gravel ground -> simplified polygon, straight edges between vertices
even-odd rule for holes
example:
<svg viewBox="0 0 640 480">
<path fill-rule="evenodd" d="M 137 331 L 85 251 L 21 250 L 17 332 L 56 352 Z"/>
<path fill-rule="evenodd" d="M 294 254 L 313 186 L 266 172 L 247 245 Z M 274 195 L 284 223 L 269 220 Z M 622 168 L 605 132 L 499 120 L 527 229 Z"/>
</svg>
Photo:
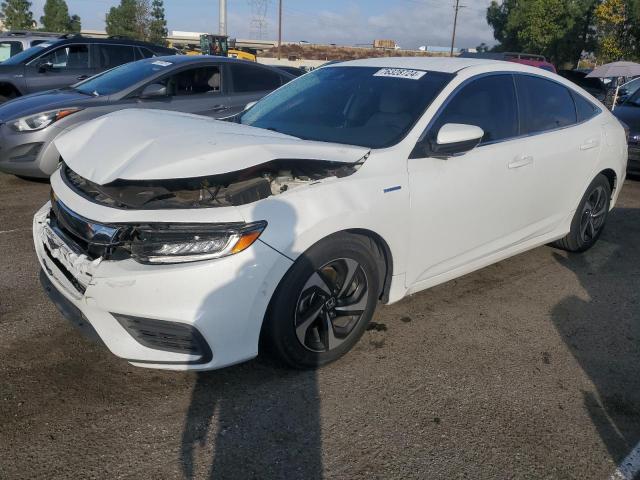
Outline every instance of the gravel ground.
<svg viewBox="0 0 640 480">
<path fill-rule="evenodd" d="M 292 372 L 258 361 L 204 374 L 162 372 L 135 368 L 81 337 L 57 312 L 40 290 L 30 228 L 31 216 L 48 197 L 49 186 L 0 174 L 0 473 L 0 478 L 112 478 L 317 479 L 549 478 L 608 479 L 618 464 L 640 441 L 640 182 L 628 181 L 599 244 L 584 256 L 573 256 L 544 246 L 379 310 L 373 327 L 347 357 L 317 372 Z"/>
</svg>

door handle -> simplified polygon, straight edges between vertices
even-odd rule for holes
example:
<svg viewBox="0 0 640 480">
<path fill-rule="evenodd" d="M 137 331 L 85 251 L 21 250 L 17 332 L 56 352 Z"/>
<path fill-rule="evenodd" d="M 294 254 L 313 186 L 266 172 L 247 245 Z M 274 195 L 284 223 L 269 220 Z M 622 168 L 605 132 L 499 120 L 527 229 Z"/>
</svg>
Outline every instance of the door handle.
<svg viewBox="0 0 640 480">
<path fill-rule="evenodd" d="M 530 164 L 533 164 L 534 160 L 533 156 L 529 155 L 522 155 L 517 157 L 508 164 L 508 168 L 511 169 L 520 168 Z"/>
<path fill-rule="evenodd" d="M 225 111 L 230 109 L 230 107 L 225 105 L 216 105 L 211 108 L 212 113 L 213 112 L 220 112 Z"/>
<path fill-rule="evenodd" d="M 85 80 L 89 78 L 89 75 L 81 75 L 77 77 L 77 81 L 78 80 L 80 81 Z"/>
<path fill-rule="evenodd" d="M 580 147 L 580 150 L 584 151 L 587 150 L 598 147 L 600 145 L 600 141 L 599 140 L 594 138 L 595 139 L 589 139 L 584 142 Z"/>
</svg>

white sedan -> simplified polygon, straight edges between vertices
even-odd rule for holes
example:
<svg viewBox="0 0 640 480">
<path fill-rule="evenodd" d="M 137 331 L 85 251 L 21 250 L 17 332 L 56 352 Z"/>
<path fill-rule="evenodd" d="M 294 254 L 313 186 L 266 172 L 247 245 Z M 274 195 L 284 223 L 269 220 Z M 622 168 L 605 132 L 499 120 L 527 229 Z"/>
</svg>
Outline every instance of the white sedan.
<svg viewBox="0 0 640 480">
<path fill-rule="evenodd" d="M 349 351 L 362 335 L 379 302 L 390 303 L 548 242 L 567 251 L 581 252 L 595 245 L 624 182 L 627 157 L 625 131 L 619 122 L 590 95 L 557 75 L 514 63 L 470 59 L 382 58 L 341 63 L 315 70 L 277 90 L 229 122 L 164 111 L 125 110 L 94 120 L 66 134 L 56 142 L 63 164 L 51 177 L 52 199 L 34 217 L 34 237 L 44 287 L 66 316 L 97 334 L 114 354 L 140 366 L 186 370 L 214 369 L 247 360 L 266 350 L 292 367 L 311 368 L 331 362 Z"/>
</svg>

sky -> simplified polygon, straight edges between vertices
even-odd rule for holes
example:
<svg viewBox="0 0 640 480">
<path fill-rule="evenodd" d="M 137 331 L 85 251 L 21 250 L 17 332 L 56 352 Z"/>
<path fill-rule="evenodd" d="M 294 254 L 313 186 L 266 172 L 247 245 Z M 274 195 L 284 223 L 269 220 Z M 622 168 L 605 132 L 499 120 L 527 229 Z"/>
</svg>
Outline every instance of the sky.
<svg viewBox="0 0 640 480">
<path fill-rule="evenodd" d="M 305 40 L 314 43 L 335 43 L 341 45 L 371 44 L 374 39 L 392 39 L 404 48 L 416 48 L 423 45 L 436 46 L 449 46 L 454 15 L 453 0 L 283 0 L 283 40 L 291 41 Z M 217 33 L 218 29 L 218 0 L 164 0 L 169 32 L 174 30 Z M 462 0 L 460 4 L 466 6 L 460 10 L 456 47 L 475 47 L 481 43 L 494 44 L 492 33 L 486 22 L 485 15 L 490 0 Z M 118 4 L 119 0 L 67 0 L 70 13 L 81 15 L 83 28 L 89 29 L 104 30 L 104 16 L 110 7 Z M 228 0 L 228 35 L 241 38 L 252 38 L 250 26 L 252 13 L 250 0 Z M 267 39 L 277 39 L 277 10 L 278 0 L 258 0 L 267 3 L 267 28 L 263 36 Z M 34 17 L 40 19 L 45 0 L 31 0 Z"/>
</svg>

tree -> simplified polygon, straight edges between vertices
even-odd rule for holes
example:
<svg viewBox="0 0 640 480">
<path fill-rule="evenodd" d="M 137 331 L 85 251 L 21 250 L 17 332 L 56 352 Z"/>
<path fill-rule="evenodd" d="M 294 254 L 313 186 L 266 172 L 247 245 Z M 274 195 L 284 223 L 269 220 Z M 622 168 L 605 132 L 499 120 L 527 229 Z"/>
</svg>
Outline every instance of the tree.
<svg viewBox="0 0 640 480">
<path fill-rule="evenodd" d="M 489 51 L 489 46 L 484 42 L 481 43 L 481 44 L 476 47 L 476 51 L 479 53 L 485 53 Z"/>
<path fill-rule="evenodd" d="M 44 30 L 54 32 L 75 33 L 79 33 L 81 29 L 81 21 L 79 16 L 75 15 L 70 17 L 67 4 L 65 0 L 46 0 L 44 7 L 44 16 L 42 16 L 40 20 Z"/>
<path fill-rule="evenodd" d="M 166 43 L 166 37 L 168 36 L 167 23 L 165 17 L 164 0 L 153 0 L 151 7 L 151 19 L 149 23 L 149 41 L 156 44 L 165 45 Z"/>
<path fill-rule="evenodd" d="M 0 3 L 1 11 L 5 27 L 11 30 L 15 30 L 34 29 L 34 24 L 33 15 L 30 10 L 31 6 L 31 2 L 27 0 L 7 0 Z"/>
<path fill-rule="evenodd" d="M 494 36 L 500 43 L 496 49 L 503 51 L 517 51 L 545 55 L 558 64 L 570 62 L 574 65 L 587 45 L 592 33 L 591 26 L 594 10 L 598 0 L 505 0 L 500 3 L 493 0 L 487 11 L 487 21 L 494 31 Z"/>
<path fill-rule="evenodd" d="M 81 17 L 75 14 L 71 16 L 69 24 L 69 31 L 72 33 L 80 33 L 81 31 Z"/>
<path fill-rule="evenodd" d="M 599 45 L 598 52 L 598 58 L 605 62 L 617 60 L 631 55 L 633 50 L 633 46 L 628 5 L 624 0 L 603 0 L 601 4 L 595 9 L 595 14 Z"/>
<path fill-rule="evenodd" d="M 111 36 L 121 36 L 135 39 L 144 40 L 148 37 L 149 11 L 149 4 L 148 0 L 120 0 L 120 4 L 110 9 L 106 16 L 106 31 Z"/>
</svg>

